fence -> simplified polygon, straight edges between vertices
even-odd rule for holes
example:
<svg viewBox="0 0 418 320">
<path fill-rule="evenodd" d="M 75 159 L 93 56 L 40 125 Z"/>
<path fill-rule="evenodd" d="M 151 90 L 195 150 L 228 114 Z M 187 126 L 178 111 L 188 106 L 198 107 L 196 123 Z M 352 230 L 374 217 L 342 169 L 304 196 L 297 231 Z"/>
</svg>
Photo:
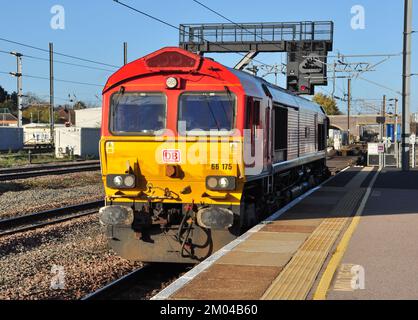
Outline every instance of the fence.
<svg viewBox="0 0 418 320">
<path fill-rule="evenodd" d="M 401 143 L 399 142 L 397 143 L 392 143 L 388 144 L 380 143 L 370 143 L 368 150 L 368 166 L 390 167 L 397 168 L 401 167 L 402 161 L 402 156 Z M 412 168 L 418 168 L 418 144 L 410 144 L 410 163 Z"/>
</svg>

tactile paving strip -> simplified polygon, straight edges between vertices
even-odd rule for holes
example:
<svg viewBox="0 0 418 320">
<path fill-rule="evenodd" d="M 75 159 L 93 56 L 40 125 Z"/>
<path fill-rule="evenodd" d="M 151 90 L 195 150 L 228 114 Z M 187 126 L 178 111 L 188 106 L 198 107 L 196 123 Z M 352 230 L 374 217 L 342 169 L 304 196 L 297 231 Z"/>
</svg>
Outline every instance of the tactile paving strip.
<svg viewBox="0 0 418 320">
<path fill-rule="evenodd" d="M 359 189 L 354 189 L 345 195 L 333 211 L 333 217 L 325 219 L 321 224 L 311 235 L 264 294 L 262 300 L 302 300 L 306 299 L 322 266 L 339 235 L 349 220 L 362 198 L 365 190 Z"/>
</svg>

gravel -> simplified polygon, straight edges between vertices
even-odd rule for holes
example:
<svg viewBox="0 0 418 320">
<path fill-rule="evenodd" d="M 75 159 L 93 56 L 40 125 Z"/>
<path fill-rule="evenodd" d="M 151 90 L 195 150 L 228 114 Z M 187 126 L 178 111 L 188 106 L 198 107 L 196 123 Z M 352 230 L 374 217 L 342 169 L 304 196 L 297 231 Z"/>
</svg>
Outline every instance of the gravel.
<svg viewBox="0 0 418 320">
<path fill-rule="evenodd" d="M 91 201 L 101 200 L 104 199 L 104 190 L 100 172 L 87 172 L 85 173 L 76 173 L 63 175 L 39 177 L 29 179 L 5 182 L 0 182 L 0 219 L 8 218 L 35 212 Z"/>
<path fill-rule="evenodd" d="M 22 233 L 0 238 L 0 300 L 74 300 L 79 299 L 101 288 L 107 284 L 131 272 L 142 265 L 138 263 L 132 263 L 117 256 L 108 247 L 103 228 L 98 221 L 98 214 L 88 216 Z M 104 199 L 103 183 L 99 172 L 85 172 L 12 181 L 0 182 L 0 219 L 91 201 Z M 133 299 L 143 298 L 147 299 L 173 280 L 169 278 L 161 281 L 151 279 L 147 285 L 142 284 L 135 290 L 137 295 L 128 297 Z"/>
<path fill-rule="evenodd" d="M 0 238 L 0 300 L 36 300 L 45 299 L 49 300 L 60 299 L 66 300 L 79 299 L 130 272 L 141 265 L 133 264 L 117 256 L 107 248 L 107 243 L 102 228 L 98 222 L 97 215 L 87 217 L 78 219 L 57 225 L 46 227 L 21 234 Z M 62 270 L 64 275 L 63 282 L 57 281 L 59 278 L 54 270 L 54 265 L 56 270 Z"/>
<path fill-rule="evenodd" d="M 0 300 L 4 300 L 79 299 L 139 267 L 115 255 L 108 247 L 104 231 L 98 221 L 98 214 L 22 233 L 0 238 Z M 41 177 L 0 183 L 0 219 L 91 201 L 104 199 L 104 192 L 100 172 L 87 172 L 62 175 Z"/>
</svg>

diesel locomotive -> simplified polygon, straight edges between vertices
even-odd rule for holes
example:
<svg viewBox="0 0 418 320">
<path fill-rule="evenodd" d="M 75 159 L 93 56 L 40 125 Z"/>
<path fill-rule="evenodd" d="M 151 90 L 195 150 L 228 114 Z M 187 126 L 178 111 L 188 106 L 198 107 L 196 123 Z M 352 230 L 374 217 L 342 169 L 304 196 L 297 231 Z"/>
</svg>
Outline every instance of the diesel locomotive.
<svg viewBox="0 0 418 320">
<path fill-rule="evenodd" d="M 323 109 L 318 105 L 248 73 L 229 68 L 211 59 L 174 47 L 167 47 L 130 63 L 123 67 L 109 78 L 103 91 L 102 138 L 100 144 L 102 174 L 106 195 L 106 206 L 100 210 L 100 221 L 105 227 L 110 246 L 119 255 L 132 261 L 183 263 L 198 263 L 268 216 L 276 209 L 322 181 L 327 174 L 326 161 L 327 118 Z"/>
</svg>

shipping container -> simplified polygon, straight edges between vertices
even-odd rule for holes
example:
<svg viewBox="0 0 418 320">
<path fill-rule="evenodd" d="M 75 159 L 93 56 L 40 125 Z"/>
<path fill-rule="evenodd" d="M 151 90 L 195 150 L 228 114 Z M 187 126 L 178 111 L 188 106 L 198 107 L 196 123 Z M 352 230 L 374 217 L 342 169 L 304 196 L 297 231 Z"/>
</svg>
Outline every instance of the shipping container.
<svg viewBox="0 0 418 320">
<path fill-rule="evenodd" d="M 77 127 L 88 128 L 100 128 L 101 126 L 102 108 L 87 108 L 89 109 L 75 110 L 75 115 L 76 119 L 75 124 Z"/>
<path fill-rule="evenodd" d="M 100 128 L 88 128 L 70 127 L 68 128 L 60 128 L 55 131 L 55 150 L 57 158 L 61 158 L 72 155 L 83 158 L 99 158 L 99 142 L 101 137 L 101 133 Z"/>
<path fill-rule="evenodd" d="M 5 151 L 18 151 L 23 149 L 23 128 L 7 127 L 0 127 L 0 151 L 4 152 Z"/>
<path fill-rule="evenodd" d="M 29 124 L 23 126 L 24 134 L 24 144 L 27 145 L 38 145 L 47 144 L 51 143 L 51 137 L 50 125 L 48 124 Z"/>
</svg>

